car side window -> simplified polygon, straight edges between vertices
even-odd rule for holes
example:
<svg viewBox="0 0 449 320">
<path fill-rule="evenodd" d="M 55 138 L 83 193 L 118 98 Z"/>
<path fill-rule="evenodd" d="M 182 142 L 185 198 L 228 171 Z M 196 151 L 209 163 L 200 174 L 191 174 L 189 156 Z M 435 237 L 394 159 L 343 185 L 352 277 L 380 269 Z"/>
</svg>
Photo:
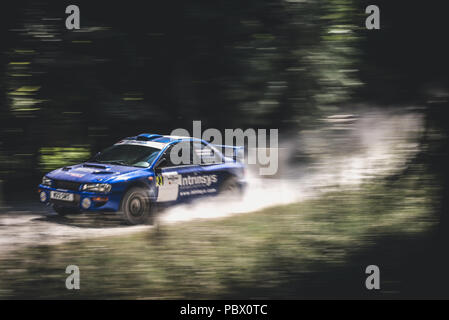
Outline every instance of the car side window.
<svg viewBox="0 0 449 320">
<path fill-rule="evenodd" d="M 163 156 L 166 160 L 158 167 L 162 168 L 180 166 L 189 165 L 193 163 L 193 151 L 192 153 L 193 148 L 192 144 L 188 142 L 181 142 L 176 144 L 169 147 L 164 153 Z"/>
<path fill-rule="evenodd" d="M 197 159 L 201 165 L 203 165 L 218 164 L 223 162 L 223 160 L 220 154 L 214 149 L 208 145 L 203 142 L 199 143 L 193 143 L 194 156 L 198 158 Z"/>
</svg>

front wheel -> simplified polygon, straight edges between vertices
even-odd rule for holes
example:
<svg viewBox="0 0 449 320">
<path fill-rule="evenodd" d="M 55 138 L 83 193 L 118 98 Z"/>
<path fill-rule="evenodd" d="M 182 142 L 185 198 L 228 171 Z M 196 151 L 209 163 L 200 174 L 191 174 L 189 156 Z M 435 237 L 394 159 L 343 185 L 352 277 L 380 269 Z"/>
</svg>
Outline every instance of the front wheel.
<svg viewBox="0 0 449 320">
<path fill-rule="evenodd" d="M 135 225 L 141 224 L 148 223 L 152 224 L 152 215 L 153 207 L 150 201 L 148 193 L 144 189 L 138 188 L 131 188 L 124 196 L 122 202 L 121 208 L 121 212 L 125 220 L 128 224 Z"/>
</svg>

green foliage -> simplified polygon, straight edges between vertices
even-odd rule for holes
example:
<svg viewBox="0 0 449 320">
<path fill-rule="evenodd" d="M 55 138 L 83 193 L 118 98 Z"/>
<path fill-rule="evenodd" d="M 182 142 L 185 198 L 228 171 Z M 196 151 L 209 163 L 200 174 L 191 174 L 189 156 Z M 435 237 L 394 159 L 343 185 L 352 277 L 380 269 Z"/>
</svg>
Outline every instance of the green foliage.
<svg viewBox="0 0 449 320">
<path fill-rule="evenodd" d="M 41 171 L 47 172 L 55 169 L 60 167 L 78 163 L 84 161 L 89 158 L 90 154 L 89 147 L 85 146 L 74 146 L 72 147 L 44 147 L 40 149 L 40 159 L 39 163 Z"/>
<path fill-rule="evenodd" d="M 301 1 L 255 0 L 246 1 L 232 0 L 219 4 L 212 2 L 191 3 L 177 6 L 160 3 L 153 5 L 151 12 L 134 7 L 129 12 L 108 2 L 109 14 L 104 16 L 101 4 L 82 1 L 76 4 L 92 13 L 98 5 L 98 14 L 84 15 L 82 32 L 67 32 L 59 21 L 42 20 L 43 10 L 47 16 L 61 14 L 49 3 L 23 5 L 17 26 L 10 26 L 12 41 L 4 43 L 9 54 L 4 58 L 4 73 L 0 84 L 5 90 L 4 102 L 1 106 L 2 140 L 21 142 L 6 146 L 6 154 L 32 154 L 32 162 L 39 158 L 38 151 L 45 146 L 81 144 L 96 150 L 123 136 L 133 135 L 140 131 L 167 132 L 179 127 L 190 128 L 192 120 L 202 120 L 209 128 L 266 127 L 275 128 L 312 126 L 325 105 L 334 105 L 347 101 L 359 86 L 357 59 L 360 36 L 355 26 L 357 19 L 355 1 Z M 44 154 L 40 159 L 40 164 L 32 163 L 27 175 L 37 175 L 36 171 L 62 164 L 63 155 L 53 160 Z M 82 158 L 85 152 L 79 155 L 69 154 L 69 160 Z M 127 21 L 138 21 L 141 17 L 144 22 L 131 26 Z M 14 134 L 19 130 L 23 135 Z"/>
<path fill-rule="evenodd" d="M 0 264 L 0 297 L 81 298 L 149 298 L 153 299 L 200 298 L 295 298 L 301 290 L 302 279 L 330 267 L 345 265 L 352 254 L 369 249 L 375 242 L 392 235 L 402 238 L 408 235 L 420 235 L 432 228 L 436 220 L 432 213 L 434 192 L 430 187 L 432 178 L 426 175 L 416 176 L 406 176 L 392 185 L 379 181 L 369 184 L 358 190 L 326 194 L 320 198 L 290 205 L 270 208 L 260 211 L 222 219 L 187 222 L 173 225 L 164 225 L 159 228 L 133 235 L 95 239 L 53 246 L 41 246 L 16 252 Z M 65 267 L 70 264 L 79 265 L 81 272 L 81 290 L 77 292 L 66 290 L 64 286 Z"/>
</svg>

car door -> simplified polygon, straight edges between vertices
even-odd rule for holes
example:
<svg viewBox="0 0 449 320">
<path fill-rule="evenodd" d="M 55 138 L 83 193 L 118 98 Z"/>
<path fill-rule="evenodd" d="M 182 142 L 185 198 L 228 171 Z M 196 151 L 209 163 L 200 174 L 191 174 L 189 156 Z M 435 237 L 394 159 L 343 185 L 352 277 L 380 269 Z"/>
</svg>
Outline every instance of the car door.
<svg viewBox="0 0 449 320">
<path fill-rule="evenodd" d="M 179 142 L 185 145 L 179 146 L 181 152 L 188 152 L 187 156 L 182 158 L 187 160 L 180 163 L 178 163 L 171 158 L 171 153 L 175 146 L 172 146 L 166 150 L 163 156 L 165 159 L 164 163 L 159 167 L 160 171 L 156 176 L 156 185 L 158 189 L 158 193 L 157 202 L 180 201 L 200 195 L 203 193 L 202 188 L 204 184 L 207 184 L 207 178 L 205 179 L 202 175 L 202 168 L 200 164 L 193 161 L 193 146 L 191 142 Z"/>
<path fill-rule="evenodd" d="M 216 150 L 204 142 L 195 142 L 193 145 L 193 150 L 194 158 L 201 166 L 203 176 L 206 182 L 205 190 L 207 195 L 218 193 L 220 184 L 224 178 L 226 174 L 223 166 L 224 161 L 223 157 L 220 152 Z"/>
</svg>

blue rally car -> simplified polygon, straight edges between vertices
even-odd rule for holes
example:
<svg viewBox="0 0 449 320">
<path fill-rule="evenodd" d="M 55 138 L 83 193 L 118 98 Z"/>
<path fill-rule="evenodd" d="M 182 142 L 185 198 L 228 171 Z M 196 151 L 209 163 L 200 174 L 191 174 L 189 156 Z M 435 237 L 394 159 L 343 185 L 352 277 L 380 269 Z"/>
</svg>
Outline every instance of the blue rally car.
<svg viewBox="0 0 449 320">
<path fill-rule="evenodd" d="M 189 137 L 167 136 L 152 134 L 139 134 L 141 135 L 126 138 L 99 153 L 87 162 L 54 170 L 44 176 L 38 190 L 41 202 L 50 205 L 60 215 L 84 211 L 96 211 L 101 212 L 110 211 L 120 213 L 129 224 L 139 224 L 151 221 L 155 206 L 159 203 L 169 204 L 188 200 L 206 195 L 213 195 L 225 192 L 240 193 L 244 186 L 244 164 L 239 161 L 242 151 L 242 147 L 216 146 L 202 140 Z M 227 148 L 233 156 L 225 156 L 222 150 Z M 177 155 L 184 161 L 173 160 L 173 154 Z"/>
</svg>

